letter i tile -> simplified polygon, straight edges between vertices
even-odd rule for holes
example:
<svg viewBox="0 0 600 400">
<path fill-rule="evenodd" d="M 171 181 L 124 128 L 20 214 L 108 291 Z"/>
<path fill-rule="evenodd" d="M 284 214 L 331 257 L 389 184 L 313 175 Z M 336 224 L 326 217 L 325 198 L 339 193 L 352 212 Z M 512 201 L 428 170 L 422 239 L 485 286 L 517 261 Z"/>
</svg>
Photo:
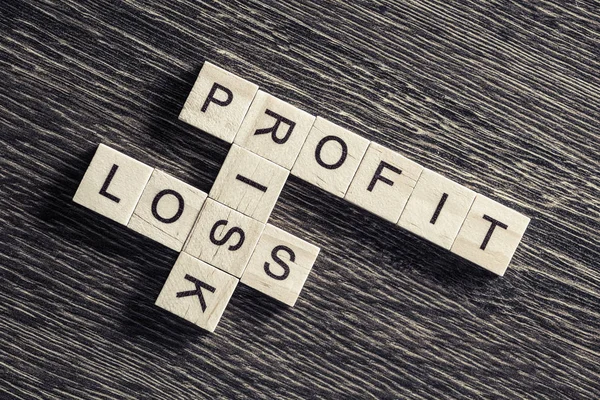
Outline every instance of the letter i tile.
<svg viewBox="0 0 600 400">
<path fill-rule="evenodd" d="M 446 249 L 450 249 L 459 231 L 476 196 L 475 192 L 432 171 L 425 169 L 421 175 L 401 216 L 398 225 Z"/>
<path fill-rule="evenodd" d="M 231 148 L 210 192 L 209 197 L 261 222 L 266 223 L 276 203 L 289 174 L 287 170 L 268 160 L 257 155 L 234 144 Z"/>
</svg>

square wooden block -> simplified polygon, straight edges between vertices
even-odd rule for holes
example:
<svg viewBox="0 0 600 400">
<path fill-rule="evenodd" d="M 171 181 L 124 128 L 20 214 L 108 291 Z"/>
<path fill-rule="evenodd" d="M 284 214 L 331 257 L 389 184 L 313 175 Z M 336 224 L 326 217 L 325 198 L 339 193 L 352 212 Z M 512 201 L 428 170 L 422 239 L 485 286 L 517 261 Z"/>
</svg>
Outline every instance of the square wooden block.
<svg viewBox="0 0 600 400">
<path fill-rule="evenodd" d="M 261 222 L 266 223 L 276 203 L 289 174 L 289 171 L 257 155 L 234 144 L 231 148 L 210 191 L 209 197 Z"/>
<path fill-rule="evenodd" d="M 74 196 L 73 201 L 121 224 L 127 225 L 137 203 L 152 173 L 153 168 L 107 146 L 100 144 Z"/>
<path fill-rule="evenodd" d="M 480 266 L 502 276 L 505 272 L 516 249 L 530 221 L 529 218 L 484 196 L 477 194 L 472 206 L 451 248 L 452 252 L 475 263 Z"/>
<path fill-rule="evenodd" d="M 159 170 L 154 170 L 129 222 L 128 227 L 176 251 L 181 251 L 182 247 L 196 220 L 200 210 L 206 198 L 207 194 Z"/>
<path fill-rule="evenodd" d="M 291 171 L 292 174 L 339 197 L 344 196 L 369 144 L 368 140 L 318 116 L 311 130 Z"/>
<path fill-rule="evenodd" d="M 259 87 L 248 81 L 222 69 L 208 62 L 205 62 L 179 116 L 180 120 L 205 131 L 214 136 L 230 143 L 232 142 Z"/>
<path fill-rule="evenodd" d="M 463 223 L 476 196 L 475 192 L 432 171 L 426 169 L 422 173 L 400 218 L 398 225 L 446 249 L 450 249 Z"/>
<path fill-rule="evenodd" d="M 170 273 L 155 303 L 156 305 L 181 317 L 206 330 L 213 332 L 218 324 L 225 309 L 239 281 L 238 279 L 203 262 L 185 253 L 181 253 Z"/>
<path fill-rule="evenodd" d="M 344 198 L 348 201 L 393 223 L 397 223 L 422 171 L 423 167 L 398 153 L 372 141 Z"/>
<path fill-rule="evenodd" d="M 234 143 L 289 170 L 291 169 L 310 130 L 315 120 L 314 116 L 292 105 L 262 91 L 258 92 L 235 138 Z"/>
<path fill-rule="evenodd" d="M 242 274 L 264 228 L 264 224 L 257 221 L 209 198 L 205 202 L 197 221 L 184 247 L 185 252 L 222 270 L 239 278 Z"/>
<path fill-rule="evenodd" d="M 320 250 L 319 248 L 278 228 L 267 224 L 242 277 L 241 282 L 290 306 L 294 306 Z"/>
</svg>

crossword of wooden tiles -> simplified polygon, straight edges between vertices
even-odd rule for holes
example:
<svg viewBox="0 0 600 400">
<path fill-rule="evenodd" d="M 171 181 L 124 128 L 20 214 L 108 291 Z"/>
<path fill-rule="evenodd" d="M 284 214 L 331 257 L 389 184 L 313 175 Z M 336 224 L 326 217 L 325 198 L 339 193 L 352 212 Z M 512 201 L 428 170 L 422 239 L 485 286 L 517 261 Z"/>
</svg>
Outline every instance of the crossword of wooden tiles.
<svg viewBox="0 0 600 400">
<path fill-rule="evenodd" d="M 209 63 L 205 62 L 179 116 L 181 120 L 233 145 L 209 194 L 104 145 L 100 144 L 80 184 L 73 201 L 128 227 L 168 247 L 181 253 L 156 301 L 157 305 L 209 331 L 214 331 L 238 283 L 243 283 L 290 306 L 294 305 L 318 255 L 319 248 L 268 223 L 271 212 L 290 173 L 440 246 L 498 275 L 504 274 L 530 220 L 521 214 L 419 165 L 400 154 L 362 137 L 321 117 L 315 117 L 286 102 L 259 90 L 258 86 Z"/>
</svg>

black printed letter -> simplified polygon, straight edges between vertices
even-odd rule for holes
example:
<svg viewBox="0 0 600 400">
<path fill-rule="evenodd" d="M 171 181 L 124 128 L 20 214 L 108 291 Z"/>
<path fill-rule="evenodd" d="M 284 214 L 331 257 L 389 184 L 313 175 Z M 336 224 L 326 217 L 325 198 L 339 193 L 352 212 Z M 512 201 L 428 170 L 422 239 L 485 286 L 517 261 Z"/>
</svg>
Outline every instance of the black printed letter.
<svg viewBox="0 0 600 400">
<path fill-rule="evenodd" d="M 435 224 L 448 197 L 448 193 L 443 193 L 443 194 L 430 221 L 431 224 Z"/>
<path fill-rule="evenodd" d="M 486 247 L 496 227 L 497 226 L 503 229 L 507 229 L 508 227 L 507 225 L 484 214 L 483 219 L 484 219 L 492 223 L 480 247 L 481 250 L 485 250 Z"/>
<path fill-rule="evenodd" d="M 170 189 L 166 189 L 161 191 L 154 197 L 151 208 L 152 213 L 155 218 L 161 222 L 166 223 L 172 223 L 178 220 L 181 216 L 184 210 L 184 200 L 182 196 L 177 192 Z M 158 213 L 157 207 L 159 202 L 162 197 L 169 194 L 172 195 L 178 200 L 178 209 L 172 217 L 168 218 L 161 217 Z"/>
<path fill-rule="evenodd" d="M 107 192 L 107 190 L 113 178 L 117 171 L 119 165 L 113 164 L 109 173 L 101 188 L 99 193 L 104 196 L 117 203 L 121 200 L 117 197 Z"/>
<path fill-rule="evenodd" d="M 208 107 L 211 102 L 221 106 L 226 106 L 230 104 L 233 99 L 233 95 L 231 91 L 225 87 L 215 82 L 212 87 L 201 109 L 202 112 L 206 112 Z M 220 100 L 214 97 L 217 90 L 224 92 L 227 96 L 226 100 Z"/>
<path fill-rule="evenodd" d="M 254 181 L 239 174 L 236 177 L 236 179 L 253 187 L 263 192 L 265 192 L 269 189 L 267 187 L 260 184 Z"/>
<path fill-rule="evenodd" d="M 347 156 L 348 151 L 346 143 L 340 138 L 335 136 L 326 136 L 319 142 L 316 148 L 315 153 L 315 158 L 319 165 L 327 169 L 336 169 L 340 167 L 344 163 Z M 341 147 L 342 153 L 339 160 L 332 164 L 328 164 L 323 161 L 321 157 L 321 153 L 323 146 L 329 141 L 335 141 L 339 143 Z"/>
<path fill-rule="evenodd" d="M 210 233 L 210 239 L 212 243 L 219 246 L 225 244 L 231 237 L 234 233 L 238 233 L 239 237 L 238 242 L 234 245 L 230 245 L 228 249 L 232 251 L 238 250 L 243 244 L 245 239 L 245 234 L 243 230 L 239 227 L 234 227 L 228 230 L 222 239 L 217 239 L 215 236 L 216 230 L 221 226 L 226 226 L 229 222 L 226 220 L 218 220 L 214 225 Z"/>
<path fill-rule="evenodd" d="M 274 125 L 269 128 L 259 129 L 255 131 L 254 135 L 259 135 L 271 133 L 271 137 L 274 142 L 278 144 L 282 144 L 286 142 L 289 138 L 295 126 L 295 122 L 292 121 L 268 109 L 264 113 L 276 119 Z M 287 132 L 282 139 L 277 137 L 277 132 L 279 127 L 282 122 L 288 126 Z"/>
<path fill-rule="evenodd" d="M 199 280 L 188 274 L 186 274 L 185 279 L 189 281 L 194 283 L 196 287 L 196 290 L 185 291 L 176 293 L 177 298 L 190 296 L 197 295 L 201 304 L 202 311 L 205 312 L 207 307 L 205 300 L 202 293 L 202 289 L 208 290 L 209 292 L 214 293 L 216 288 L 205 283 Z"/>
<path fill-rule="evenodd" d="M 271 272 L 269 262 L 265 262 L 264 266 L 264 270 L 267 275 L 272 278 L 278 280 L 285 280 L 289 275 L 290 269 L 286 262 L 279 257 L 278 254 L 279 251 L 283 251 L 287 252 L 292 263 L 295 261 L 295 254 L 292 249 L 286 246 L 282 245 L 278 245 L 271 251 L 271 256 L 275 262 L 283 268 L 283 273 L 280 275 L 276 275 Z"/>
<path fill-rule="evenodd" d="M 398 174 L 398 175 L 402 174 L 402 170 L 399 169 L 390 164 L 386 163 L 385 161 L 381 161 L 369 185 L 367 189 L 368 191 L 372 191 L 377 181 L 380 180 L 388 185 L 393 186 L 394 182 L 387 178 L 382 176 L 381 174 L 384 168 L 390 169 L 392 171 Z"/>
</svg>

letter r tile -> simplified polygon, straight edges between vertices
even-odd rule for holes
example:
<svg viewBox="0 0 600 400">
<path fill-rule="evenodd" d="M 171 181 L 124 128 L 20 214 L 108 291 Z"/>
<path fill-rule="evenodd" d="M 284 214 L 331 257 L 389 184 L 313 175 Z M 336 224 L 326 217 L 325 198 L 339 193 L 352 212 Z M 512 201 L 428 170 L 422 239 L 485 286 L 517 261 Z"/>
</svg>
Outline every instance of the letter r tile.
<svg viewBox="0 0 600 400">
<path fill-rule="evenodd" d="M 74 196 L 73 201 L 123 225 L 127 225 L 139 199 L 154 169 L 107 146 L 100 144 Z"/>
<path fill-rule="evenodd" d="M 207 264 L 185 253 L 181 253 L 170 273 L 156 301 L 156 305 L 181 317 L 206 330 L 213 332 L 218 324 L 225 309 L 239 281 L 238 279 Z"/>
<path fill-rule="evenodd" d="M 203 66 L 179 116 L 180 120 L 205 131 L 210 134 L 231 144 L 258 89 L 258 86 L 248 81 L 222 69 L 206 61 Z"/>
<path fill-rule="evenodd" d="M 313 124 L 315 117 L 296 107 L 260 90 L 256 96 L 236 136 L 234 143 L 289 170 L 291 169 L 310 130 Z"/>
<path fill-rule="evenodd" d="M 452 252 L 500 276 L 504 274 L 513 255 L 516 250 L 529 223 L 529 218 L 484 196 L 477 194 L 469 212 L 451 248 Z"/>
<path fill-rule="evenodd" d="M 346 200 L 381 217 L 393 223 L 397 223 L 422 171 L 423 167 L 398 153 L 372 141 L 345 196 Z"/>
<path fill-rule="evenodd" d="M 205 202 L 193 229 L 185 245 L 183 251 L 228 273 L 239 278 L 242 274 L 264 228 L 263 224 L 209 198 Z"/>
<path fill-rule="evenodd" d="M 231 148 L 211 189 L 209 197 L 263 223 L 266 223 L 276 203 L 289 174 L 287 170 L 269 161 L 234 144 Z"/>
</svg>

